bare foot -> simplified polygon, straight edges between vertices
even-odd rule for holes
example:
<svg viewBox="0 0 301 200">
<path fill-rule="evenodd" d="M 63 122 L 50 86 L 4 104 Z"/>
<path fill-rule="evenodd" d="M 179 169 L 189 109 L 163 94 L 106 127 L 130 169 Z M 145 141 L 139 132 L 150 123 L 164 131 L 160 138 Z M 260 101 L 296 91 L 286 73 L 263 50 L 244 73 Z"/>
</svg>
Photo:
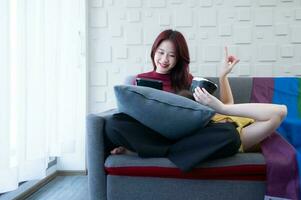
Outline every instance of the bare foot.
<svg viewBox="0 0 301 200">
<path fill-rule="evenodd" d="M 120 146 L 116 148 L 115 148 L 109 152 L 113 155 L 124 154 L 132 155 L 136 154 L 136 153 L 129 150 L 124 147 Z"/>
</svg>

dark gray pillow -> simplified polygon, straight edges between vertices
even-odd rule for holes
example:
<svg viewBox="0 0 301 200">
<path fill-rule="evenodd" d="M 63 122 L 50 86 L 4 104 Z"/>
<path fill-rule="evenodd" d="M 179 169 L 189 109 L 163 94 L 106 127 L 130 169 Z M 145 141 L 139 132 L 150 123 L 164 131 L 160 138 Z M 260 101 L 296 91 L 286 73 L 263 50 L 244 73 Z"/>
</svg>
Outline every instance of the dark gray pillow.
<svg viewBox="0 0 301 200">
<path fill-rule="evenodd" d="M 119 85 L 114 87 L 115 94 L 119 111 L 129 115 L 148 127 L 156 131 L 169 139 L 178 139 L 194 132 L 195 130 L 205 126 L 210 120 L 215 113 L 212 109 L 187 98 L 171 93 L 147 87 L 128 85 Z"/>
</svg>

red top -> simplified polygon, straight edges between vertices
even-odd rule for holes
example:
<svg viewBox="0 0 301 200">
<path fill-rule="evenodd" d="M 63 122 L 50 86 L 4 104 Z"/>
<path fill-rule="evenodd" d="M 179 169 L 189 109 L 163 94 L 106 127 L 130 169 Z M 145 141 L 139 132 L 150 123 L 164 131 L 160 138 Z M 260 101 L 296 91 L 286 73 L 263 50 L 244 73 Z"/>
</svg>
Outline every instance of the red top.
<svg viewBox="0 0 301 200">
<path fill-rule="evenodd" d="M 169 74 L 162 74 L 158 73 L 155 71 L 149 71 L 151 72 L 142 73 L 137 75 L 137 78 L 142 78 L 153 79 L 162 81 L 163 85 L 163 90 L 165 91 L 174 93 L 175 92 L 173 88 L 172 90 L 170 76 Z"/>
<path fill-rule="evenodd" d="M 162 81 L 163 85 L 163 90 L 169 92 L 175 93 L 175 90 L 172 88 L 171 83 L 170 74 L 162 74 L 158 73 L 155 71 L 149 71 L 151 72 L 142 73 L 137 75 L 136 78 L 140 78 L 153 79 Z M 193 77 L 190 73 L 189 75 L 189 79 L 190 83 L 191 84 Z M 135 80 L 133 84 L 136 84 Z"/>
</svg>

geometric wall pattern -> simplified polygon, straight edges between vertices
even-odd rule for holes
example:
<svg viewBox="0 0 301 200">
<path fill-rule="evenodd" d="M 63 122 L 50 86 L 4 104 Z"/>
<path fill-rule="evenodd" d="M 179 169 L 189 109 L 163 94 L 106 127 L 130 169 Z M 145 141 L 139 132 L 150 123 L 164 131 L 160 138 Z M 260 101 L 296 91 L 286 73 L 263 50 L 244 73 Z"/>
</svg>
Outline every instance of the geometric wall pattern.
<svg viewBox="0 0 301 200">
<path fill-rule="evenodd" d="M 89 112 L 98 112 L 115 107 L 115 99 L 112 86 L 122 83 L 126 76 L 152 70 L 152 65 L 150 59 L 150 48 L 156 36 L 163 30 L 172 28 L 182 32 L 188 43 L 191 58 L 190 71 L 195 76 L 217 76 L 223 53 L 223 47 L 227 45 L 230 53 L 237 55 L 241 60 L 230 76 L 301 76 L 301 0 L 174 0 L 89 0 L 88 7 L 88 18 L 89 82 Z"/>
</svg>

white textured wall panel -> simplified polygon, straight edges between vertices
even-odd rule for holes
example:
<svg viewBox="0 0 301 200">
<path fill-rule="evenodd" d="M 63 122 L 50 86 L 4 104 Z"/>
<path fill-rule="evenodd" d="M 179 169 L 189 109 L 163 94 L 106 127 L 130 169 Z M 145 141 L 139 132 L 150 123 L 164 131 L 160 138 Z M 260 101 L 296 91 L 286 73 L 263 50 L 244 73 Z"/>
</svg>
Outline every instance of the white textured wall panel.
<svg viewBox="0 0 301 200">
<path fill-rule="evenodd" d="M 127 25 L 129 26 L 125 27 L 125 43 L 129 45 L 141 45 L 142 43 L 142 29 L 139 27 L 134 26 L 136 25 Z"/>
<path fill-rule="evenodd" d="M 241 21 L 250 21 L 251 19 L 251 10 L 248 8 L 241 8 L 243 9 L 239 9 L 238 14 L 238 20 Z"/>
<path fill-rule="evenodd" d="M 287 57 L 285 58 L 292 57 L 293 57 L 294 53 L 293 47 L 294 48 L 292 45 L 284 45 L 282 46 L 281 47 L 281 57 Z"/>
<path fill-rule="evenodd" d="M 140 0 L 126 0 L 126 7 L 129 8 L 138 8 L 142 6 L 142 1 Z"/>
<path fill-rule="evenodd" d="M 112 25 L 110 28 L 110 33 L 112 37 L 121 37 L 122 35 L 122 27 L 118 25 Z"/>
<path fill-rule="evenodd" d="M 227 24 L 222 24 L 224 25 L 220 25 L 219 28 L 219 35 L 222 36 L 231 36 L 232 32 L 232 26 Z"/>
<path fill-rule="evenodd" d="M 252 32 L 253 30 L 251 26 L 235 26 L 234 29 L 234 43 L 239 44 L 248 44 L 252 43 Z"/>
<path fill-rule="evenodd" d="M 294 71 L 294 74 L 300 76 L 301 76 L 301 64 L 295 64 L 294 66 L 293 64 L 290 70 L 291 71 L 289 72 Z"/>
<path fill-rule="evenodd" d="M 251 6 L 251 2 L 253 1 L 250 0 L 235 0 L 234 3 L 235 6 L 240 7 L 247 7 Z"/>
<path fill-rule="evenodd" d="M 97 63 L 111 62 L 112 60 L 112 49 L 110 45 L 103 43 L 105 42 L 100 41 L 96 41 L 93 46 L 92 48 L 94 51 L 94 61 Z"/>
<path fill-rule="evenodd" d="M 96 8 L 91 8 L 90 11 L 90 26 L 95 27 L 107 27 L 107 12 L 104 10 Z"/>
<path fill-rule="evenodd" d="M 199 66 L 198 67 L 197 63 L 191 63 L 190 68 L 190 72 L 193 73 L 197 74 L 199 69 L 198 70 Z"/>
<path fill-rule="evenodd" d="M 114 48 L 115 57 L 118 59 L 126 59 L 128 56 L 128 48 L 124 46 L 121 46 L 117 48 Z"/>
<path fill-rule="evenodd" d="M 178 27 L 191 27 L 193 24 L 193 17 L 192 12 L 188 9 L 177 9 L 174 14 L 175 18 L 175 26 Z"/>
<path fill-rule="evenodd" d="M 217 65 L 215 64 L 203 64 L 200 68 L 199 72 L 203 75 L 200 76 L 205 76 L 212 77 L 216 76 L 217 70 Z"/>
<path fill-rule="evenodd" d="M 231 25 L 233 24 L 235 20 L 235 16 L 238 15 L 238 19 L 236 20 L 239 20 L 239 13 L 241 9 L 245 9 L 243 8 L 238 8 L 237 11 L 236 11 L 232 9 L 228 9 L 220 10 L 217 12 L 218 18 L 218 23 L 221 24 L 227 24 Z"/>
<path fill-rule="evenodd" d="M 91 0 L 91 7 L 103 7 L 103 0 Z"/>
<path fill-rule="evenodd" d="M 113 89 L 114 85 L 123 83 L 124 78 L 129 75 L 151 70 L 152 66 L 150 55 L 151 47 L 155 38 L 164 29 L 175 29 L 181 31 L 185 37 L 189 47 L 191 60 L 190 69 L 191 73 L 196 76 L 217 76 L 221 65 L 221 61 L 224 55 L 224 46 L 227 45 L 230 53 L 237 55 L 241 61 L 233 70 L 230 76 L 301 76 L 301 0 L 186 0 L 89 0 L 88 23 L 89 65 L 89 111 L 98 112 L 115 106 L 115 99 Z"/>
<path fill-rule="evenodd" d="M 273 75 L 273 68 L 272 64 L 258 64 L 256 65 L 255 66 L 255 73 L 256 73 L 258 77 L 267 77 L 271 76 L 272 73 Z"/>
<path fill-rule="evenodd" d="M 190 56 L 190 62 L 192 63 L 197 61 L 197 48 L 196 44 L 192 44 L 188 46 L 190 46 L 190 52 L 189 50 Z"/>
<path fill-rule="evenodd" d="M 275 0 L 259 0 L 259 6 L 276 6 L 277 5 L 277 1 Z"/>
<path fill-rule="evenodd" d="M 159 25 L 162 26 L 166 26 L 170 25 L 170 14 L 166 13 L 161 13 L 159 16 Z"/>
<path fill-rule="evenodd" d="M 262 8 L 260 9 L 255 9 L 254 16 L 254 22 L 256 26 L 272 26 L 273 24 L 273 9 L 269 8 Z"/>
<path fill-rule="evenodd" d="M 295 26 L 297 27 L 292 27 L 291 30 L 291 42 L 294 43 L 301 43 L 301 26 Z"/>
<path fill-rule="evenodd" d="M 284 23 L 277 23 L 279 24 L 275 24 L 275 35 L 279 35 L 279 36 L 283 35 L 287 35 L 288 33 L 288 24 Z"/>
<path fill-rule="evenodd" d="M 296 9 L 295 12 L 295 20 L 301 20 L 301 9 Z"/>
<path fill-rule="evenodd" d="M 211 7 L 213 4 L 212 0 L 200 0 L 201 4 L 200 2 L 201 7 Z"/>
<path fill-rule="evenodd" d="M 258 60 L 261 61 L 276 61 L 276 58 L 277 46 L 273 44 L 261 44 L 263 45 L 258 45 L 258 50 L 257 48 L 258 56 Z"/>
<path fill-rule="evenodd" d="M 290 72 L 289 71 L 289 67 L 286 65 L 277 65 L 273 67 L 273 74 L 276 76 L 291 76 Z"/>
<path fill-rule="evenodd" d="M 99 103 L 105 103 L 107 99 L 106 97 L 107 95 L 106 96 L 106 91 L 101 87 L 91 87 L 91 97 L 90 95 L 92 102 Z"/>
<path fill-rule="evenodd" d="M 254 57 L 253 52 L 253 50 L 251 46 L 250 45 L 246 45 L 244 46 L 238 46 L 237 49 L 237 55 L 236 53 L 237 57 L 242 61 L 247 62 L 251 63 L 249 62 L 253 59 L 251 58 Z M 250 67 L 252 67 L 251 65 Z"/>
<path fill-rule="evenodd" d="M 221 61 L 221 47 L 217 45 L 207 45 L 203 47 L 203 60 L 206 62 L 217 62 Z"/>
<path fill-rule="evenodd" d="M 148 0 L 148 3 L 149 7 L 155 8 L 159 8 L 166 7 L 166 0 Z"/>
<path fill-rule="evenodd" d="M 250 68 L 251 70 L 251 65 L 249 64 L 245 64 L 241 63 L 238 68 L 239 70 L 239 75 L 244 76 L 249 76 L 251 75 L 251 71 Z"/>
<path fill-rule="evenodd" d="M 90 85 L 93 86 L 107 86 L 108 81 L 107 78 L 107 72 L 106 70 L 99 67 L 95 68 L 93 68 L 91 69 L 89 75 L 90 73 L 89 81 L 90 79 Z"/>
<path fill-rule="evenodd" d="M 128 11 L 127 14 L 127 18 L 128 22 L 139 22 L 140 20 L 140 13 L 139 11 L 131 10 L 133 11 Z"/>
<path fill-rule="evenodd" d="M 217 23 L 216 10 L 214 9 L 203 9 L 202 12 L 199 12 L 199 23 L 201 27 L 215 27 Z"/>
<path fill-rule="evenodd" d="M 170 0 L 170 3 L 173 4 L 181 4 L 183 0 Z"/>
</svg>

